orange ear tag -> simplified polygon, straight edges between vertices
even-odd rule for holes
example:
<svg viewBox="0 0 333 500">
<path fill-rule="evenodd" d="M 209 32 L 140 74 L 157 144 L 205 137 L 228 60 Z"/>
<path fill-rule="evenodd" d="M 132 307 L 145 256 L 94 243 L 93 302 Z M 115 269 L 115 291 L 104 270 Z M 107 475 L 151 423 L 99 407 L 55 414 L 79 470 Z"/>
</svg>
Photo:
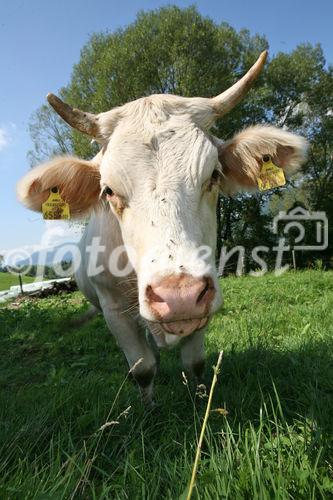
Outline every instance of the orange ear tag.
<svg viewBox="0 0 333 500">
<path fill-rule="evenodd" d="M 47 200 L 42 204 L 42 208 L 43 218 L 47 220 L 63 220 L 70 219 L 70 213 L 69 204 L 62 199 L 60 195 L 57 187 L 55 187 L 50 189 L 50 194 Z"/>
<path fill-rule="evenodd" d="M 286 183 L 286 181 L 283 169 L 275 165 L 272 161 L 271 157 L 268 155 L 263 155 L 263 163 L 257 180 L 259 189 L 261 191 L 265 191 L 277 187 L 284 186 Z"/>
</svg>

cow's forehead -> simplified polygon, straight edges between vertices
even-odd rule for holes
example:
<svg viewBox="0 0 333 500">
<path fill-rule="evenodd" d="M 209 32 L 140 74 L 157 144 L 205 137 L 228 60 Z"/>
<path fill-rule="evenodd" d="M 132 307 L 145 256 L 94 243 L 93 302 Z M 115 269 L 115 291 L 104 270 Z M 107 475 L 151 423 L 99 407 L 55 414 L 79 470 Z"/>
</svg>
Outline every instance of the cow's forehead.
<svg viewBox="0 0 333 500">
<path fill-rule="evenodd" d="M 165 122 L 157 124 L 134 123 L 126 120 L 117 127 L 111 137 L 105 150 L 101 165 L 101 176 L 103 184 L 110 184 L 116 189 L 123 190 L 125 183 L 127 191 L 129 185 L 136 189 L 143 184 L 164 182 L 163 184 L 182 182 L 193 187 L 201 183 L 210 176 L 218 161 L 217 150 L 209 135 L 194 123 L 191 118 L 183 115 L 171 117 Z"/>
</svg>

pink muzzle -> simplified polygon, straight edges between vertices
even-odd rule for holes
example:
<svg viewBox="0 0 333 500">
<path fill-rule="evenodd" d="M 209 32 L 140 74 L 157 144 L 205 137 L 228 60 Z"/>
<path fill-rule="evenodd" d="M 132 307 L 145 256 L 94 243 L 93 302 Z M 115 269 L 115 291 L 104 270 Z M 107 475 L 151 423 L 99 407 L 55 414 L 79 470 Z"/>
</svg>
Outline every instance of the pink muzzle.
<svg viewBox="0 0 333 500">
<path fill-rule="evenodd" d="M 174 275 L 164 278 L 158 282 L 147 286 L 146 293 L 146 299 L 151 311 L 154 315 L 157 321 L 161 323 L 166 332 L 177 335 L 186 336 L 201 328 L 206 324 L 210 309 L 211 303 L 215 295 L 215 287 L 211 278 L 207 277 L 198 278 L 185 274 Z"/>
</svg>

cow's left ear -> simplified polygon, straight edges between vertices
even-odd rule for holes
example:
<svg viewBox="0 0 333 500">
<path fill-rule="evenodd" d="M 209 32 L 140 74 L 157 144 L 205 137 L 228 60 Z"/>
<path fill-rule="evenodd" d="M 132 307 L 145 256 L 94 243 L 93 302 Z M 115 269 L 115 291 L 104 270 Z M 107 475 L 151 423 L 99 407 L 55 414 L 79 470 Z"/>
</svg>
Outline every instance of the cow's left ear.
<svg viewBox="0 0 333 500">
<path fill-rule="evenodd" d="M 232 139 L 218 145 L 218 150 L 219 160 L 222 167 L 223 177 L 221 181 L 221 189 L 226 194 L 234 194 L 240 191 L 258 189 L 258 179 L 265 157 L 269 156 L 274 164 L 282 169 L 287 177 L 298 170 L 306 158 L 307 146 L 307 142 L 304 138 L 275 127 L 269 126 L 252 126 L 235 135 Z"/>
</svg>

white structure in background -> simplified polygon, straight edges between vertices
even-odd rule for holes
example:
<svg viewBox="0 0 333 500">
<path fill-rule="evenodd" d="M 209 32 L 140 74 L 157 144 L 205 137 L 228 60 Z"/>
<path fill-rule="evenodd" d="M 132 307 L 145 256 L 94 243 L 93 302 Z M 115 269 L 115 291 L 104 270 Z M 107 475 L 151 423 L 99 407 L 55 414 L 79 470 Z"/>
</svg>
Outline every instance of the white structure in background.
<svg viewBox="0 0 333 500">
<path fill-rule="evenodd" d="M 38 291 L 52 287 L 53 283 L 68 282 L 72 278 L 59 278 L 61 279 L 56 279 L 31 283 L 27 284 L 23 284 L 23 291 L 27 293 L 32 292 Z M 10 286 L 10 290 L 0 291 L 0 303 L 3 303 L 9 300 L 17 297 L 21 292 L 19 285 Z"/>
</svg>

